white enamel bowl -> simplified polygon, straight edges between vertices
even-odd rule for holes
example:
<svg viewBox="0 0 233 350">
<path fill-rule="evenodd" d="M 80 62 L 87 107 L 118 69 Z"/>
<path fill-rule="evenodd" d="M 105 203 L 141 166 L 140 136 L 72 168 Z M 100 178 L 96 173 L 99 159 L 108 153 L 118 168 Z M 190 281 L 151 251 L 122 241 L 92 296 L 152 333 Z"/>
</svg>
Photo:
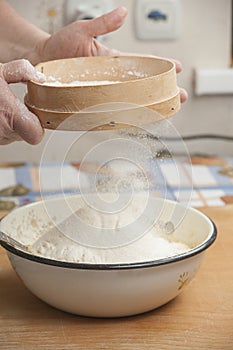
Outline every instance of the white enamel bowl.
<svg viewBox="0 0 233 350">
<path fill-rule="evenodd" d="M 0 242 L 7 251 L 9 259 L 13 267 L 27 288 L 40 299 L 54 307 L 74 314 L 97 317 L 118 317 L 139 314 L 156 308 L 175 298 L 193 278 L 199 268 L 206 251 L 216 239 L 216 229 L 214 223 L 206 216 L 199 211 L 189 207 L 185 212 L 183 219 L 174 233 L 178 239 L 192 247 L 188 252 L 171 257 L 152 261 L 116 264 L 92 264 L 64 262 L 36 256 L 13 247 L 4 242 Z M 2 219 L 0 227 L 2 231 L 15 238 L 20 223 L 24 222 L 24 230 L 32 234 L 35 229 L 35 220 L 30 220 L 33 214 L 41 227 L 50 220 L 48 216 L 43 202 L 37 202 L 14 210 Z M 163 205 L 164 210 L 161 217 L 166 220 L 166 213 L 170 213 L 174 208 L 183 210 L 182 205 L 172 201 L 155 199 L 155 207 Z M 63 199 L 55 198 L 47 200 L 53 205 L 58 216 L 63 211 Z M 71 202 L 77 200 L 77 196 L 70 196 L 67 200 Z"/>
</svg>

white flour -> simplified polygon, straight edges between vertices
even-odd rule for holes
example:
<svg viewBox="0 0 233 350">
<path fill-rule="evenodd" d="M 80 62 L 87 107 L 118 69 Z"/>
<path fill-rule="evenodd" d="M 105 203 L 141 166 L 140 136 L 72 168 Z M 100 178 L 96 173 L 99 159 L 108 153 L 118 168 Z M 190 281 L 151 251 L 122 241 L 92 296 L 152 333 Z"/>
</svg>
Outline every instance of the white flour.
<svg viewBox="0 0 233 350">
<path fill-rule="evenodd" d="M 69 83 L 62 83 L 61 81 L 52 79 L 50 80 L 45 81 L 42 85 L 51 86 L 61 86 L 65 87 L 85 86 L 92 86 L 103 85 L 107 85 L 119 83 L 121 82 L 119 81 L 101 80 L 100 82 L 99 80 L 93 81 L 82 81 L 76 80 Z"/>
<path fill-rule="evenodd" d="M 166 236 L 156 224 L 148 232 L 132 242 L 122 246 L 114 248 L 98 248 L 85 246 L 61 233 L 58 228 L 54 226 L 45 233 L 32 247 L 32 253 L 46 257 L 62 261 L 88 263 L 94 264 L 98 263 L 102 264 L 109 263 L 127 263 L 149 261 L 172 256 L 188 251 L 190 248 L 185 244 L 180 242 L 172 241 L 171 236 Z M 60 227 L 63 232 L 67 229 L 79 233 L 83 241 L 88 240 L 93 232 L 99 228 L 105 229 L 111 228 L 114 235 L 121 234 L 119 228 L 123 227 L 135 221 L 141 214 L 141 208 L 139 202 L 138 203 L 128 207 L 126 211 L 112 215 L 104 215 L 96 211 L 94 213 L 89 207 L 84 206 L 69 217 Z M 82 229 L 78 232 L 81 226 L 77 222 L 77 216 L 86 226 L 95 230 L 83 232 Z M 109 238 L 103 230 L 96 239 L 98 241 L 107 241 Z"/>
<path fill-rule="evenodd" d="M 117 213 L 113 215 L 105 215 L 98 211 L 92 211 L 89 207 L 84 206 L 73 214 L 61 225 L 60 230 L 55 226 L 48 230 L 32 247 L 32 252 L 45 257 L 62 261 L 74 262 L 111 264 L 116 263 L 129 263 L 154 260 L 177 255 L 190 250 L 188 246 L 182 242 L 172 241 L 172 236 L 166 236 L 156 224 L 147 233 L 143 235 L 143 229 L 141 235 L 135 240 L 128 240 L 128 244 L 107 248 L 106 242 L 111 241 L 107 235 L 109 231 L 105 231 L 105 228 L 112 230 L 114 240 L 119 233 L 119 228 L 127 226 L 136 221 L 141 209 L 141 205 L 140 201 L 135 201 L 135 205 L 124 212 Z M 149 191 L 149 187 L 154 183 L 141 171 L 136 172 L 137 166 L 133 166 L 129 173 L 123 163 L 115 162 L 110 158 L 108 173 L 101 177 L 97 177 L 92 189 L 93 192 L 102 193 L 128 191 L 132 188 L 136 191 L 144 190 Z M 132 142 L 127 143 L 124 155 L 126 159 L 132 160 L 132 164 L 138 165 L 139 171 L 145 164 L 147 159 L 155 155 L 161 144 L 158 140 L 150 137 L 140 129 L 129 135 L 129 131 L 123 131 L 121 134 L 130 140 L 136 138 L 138 142 L 137 146 Z M 109 84 L 115 82 L 109 81 L 86 81 L 84 82 L 74 81 L 69 84 L 76 87 L 80 84 L 85 85 Z M 103 249 L 99 245 L 89 244 L 90 240 L 98 242 L 103 242 Z M 65 85 L 58 81 L 50 81 L 49 85 Z M 77 216 L 86 225 L 85 229 L 77 220 Z M 126 236 L 130 236 L 131 232 L 126 230 Z M 106 157 L 107 150 L 103 150 Z M 114 154 L 117 159 L 118 153 Z"/>
<path fill-rule="evenodd" d="M 105 80 L 100 79 L 96 80 L 87 80 L 87 77 L 90 77 L 90 73 L 87 69 L 83 74 L 78 75 L 82 80 L 75 79 L 68 83 L 65 83 L 61 81 L 61 77 L 47 76 L 47 77 L 46 81 L 42 83 L 43 85 L 52 86 L 88 86 L 107 85 L 119 83 L 126 81 L 128 81 L 128 79 L 132 80 L 132 78 L 137 79 L 142 79 L 148 77 L 149 75 L 144 72 L 140 72 L 135 70 L 128 70 L 121 74 L 121 80 L 119 80 L 119 72 L 113 68 L 112 69 L 111 71 L 101 72 L 92 73 L 92 78 L 99 77 L 104 75 L 106 77 L 111 79 L 109 80 L 105 79 Z M 113 79 L 115 78 L 116 80 Z"/>
<path fill-rule="evenodd" d="M 156 233 L 156 229 L 154 229 L 137 241 L 132 243 L 127 246 L 109 249 L 89 248 L 74 242 L 62 234 L 55 228 L 50 231 L 50 232 L 45 239 L 34 247 L 33 253 L 49 258 L 63 261 L 99 264 L 128 263 L 157 260 L 161 258 L 170 257 L 191 250 L 188 246 L 182 243 L 170 242 L 163 237 L 161 237 Z"/>
<path fill-rule="evenodd" d="M 155 225 L 147 231 L 141 222 L 137 223 L 135 228 L 131 225 L 145 213 L 145 217 L 153 220 L 154 210 L 154 206 L 152 205 L 151 211 L 144 211 L 143 197 L 137 198 L 137 193 L 150 194 L 149 188 L 153 184 L 147 174 L 141 171 L 140 165 L 145 165 L 147 157 L 151 157 L 150 146 L 148 151 L 148 143 L 152 142 L 149 138 L 145 138 L 146 147 L 144 152 L 139 139 L 137 148 L 134 143 L 124 144 L 126 159 L 120 160 L 115 153 L 115 161 L 114 157 L 101 168 L 102 172 L 102 176 L 96 176 L 94 183 L 89 189 L 91 193 L 96 193 L 102 199 L 110 192 L 116 196 L 127 193 L 135 195 L 134 199 L 131 204 L 126 209 L 118 211 L 115 210 L 115 214 L 109 215 L 108 210 L 114 210 L 114 206 L 112 202 L 105 201 L 106 206 L 102 212 L 108 214 L 104 214 L 99 210 L 95 210 L 87 206 L 84 201 L 78 209 L 60 225 L 59 229 L 55 226 L 47 231 L 33 246 L 33 253 L 49 258 L 64 261 L 72 262 L 112 264 L 115 263 L 130 263 L 155 260 L 178 255 L 191 249 L 182 242 L 174 240 L 173 235 L 167 235 L 160 229 L 159 225 Z M 116 245 L 111 243 L 119 238 L 122 244 Z M 127 227 L 128 224 L 128 228 L 124 231 L 125 237 L 123 237 L 122 228 Z M 136 158 L 132 161 L 133 154 Z M 98 205 L 94 206 L 99 209 Z M 134 236 L 135 229 L 137 231 Z"/>
</svg>

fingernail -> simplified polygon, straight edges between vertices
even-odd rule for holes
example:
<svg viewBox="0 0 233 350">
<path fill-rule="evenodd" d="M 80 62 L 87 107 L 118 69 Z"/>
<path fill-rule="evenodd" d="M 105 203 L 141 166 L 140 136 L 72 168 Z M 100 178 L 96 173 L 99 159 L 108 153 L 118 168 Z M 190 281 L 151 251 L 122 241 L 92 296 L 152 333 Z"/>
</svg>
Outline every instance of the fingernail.
<svg viewBox="0 0 233 350">
<path fill-rule="evenodd" d="M 122 6 L 118 8 L 118 14 L 126 16 L 128 12 L 126 8 Z"/>
</svg>

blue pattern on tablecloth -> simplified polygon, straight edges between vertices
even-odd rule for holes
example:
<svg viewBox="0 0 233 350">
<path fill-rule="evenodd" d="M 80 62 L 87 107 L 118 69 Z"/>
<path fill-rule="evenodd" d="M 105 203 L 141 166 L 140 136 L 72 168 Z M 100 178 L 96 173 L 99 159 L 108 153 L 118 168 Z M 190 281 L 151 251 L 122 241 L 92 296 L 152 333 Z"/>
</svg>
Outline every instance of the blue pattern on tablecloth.
<svg viewBox="0 0 233 350">
<path fill-rule="evenodd" d="M 187 202 L 190 198 L 190 205 L 198 207 L 205 205 L 224 205 L 223 196 L 233 196 L 233 180 L 231 177 L 218 173 L 222 166 L 192 165 L 194 177 L 188 180 L 187 169 L 190 170 L 190 164 L 178 159 L 166 159 L 162 161 L 157 159 L 151 160 L 146 169 L 147 173 L 155 177 L 156 182 L 154 189 L 160 197 L 176 200 L 181 197 L 181 201 Z M 61 172 L 61 163 L 50 162 L 42 164 L 27 164 L 12 168 L 0 168 L 0 189 L 20 183 L 30 189 L 30 192 L 25 195 L 18 197 L 0 197 L 3 200 L 9 199 L 14 200 L 17 205 L 22 205 L 39 200 L 44 197 L 56 196 L 58 195 L 80 193 L 80 181 L 79 174 L 82 180 L 82 189 L 88 191 L 89 185 L 93 183 L 95 174 L 91 172 L 81 172 L 78 168 L 67 162 L 63 163 Z M 176 182 L 180 179 L 176 175 L 177 167 L 179 172 L 183 172 L 183 178 L 178 185 Z M 228 158 L 226 162 L 233 165 L 233 158 Z M 42 175 L 42 181 L 40 185 L 39 182 L 40 175 Z M 56 178 L 62 174 L 63 178 Z M 60 186 L 60 182 L 63 182 L 63 186 Z M 172 172 L 174 168 L 174 175 Z"/>
</svg>

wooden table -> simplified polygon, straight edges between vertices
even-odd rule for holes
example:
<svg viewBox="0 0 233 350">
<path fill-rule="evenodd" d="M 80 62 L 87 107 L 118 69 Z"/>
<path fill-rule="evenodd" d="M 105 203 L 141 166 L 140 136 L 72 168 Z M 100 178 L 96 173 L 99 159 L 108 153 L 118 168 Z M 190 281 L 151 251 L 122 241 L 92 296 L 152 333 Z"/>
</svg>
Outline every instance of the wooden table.
<svg viewBox="0 0 233 350">
<path fill-rule="evenodd" d="M 40 301 L 27 290 L 11 268 L 4 250 L 0 248 L 0 349 L 6 350 L 11 349 L 19 350 L 52 349 L 59 350 L 101 349 L 164 350 L 215 349 L 219 350 L 228 349 L 233 350 L 233 206 L 229 205 L 224 207 L 211 207 L 201 209 L 215 221 L 218 229 L 218 238 L 214 244 L 207 252 L 203 263 L 196 277 L 180 296 L 161 308 L 139 316 L 117 319 L 96 319 L 74 316 L 57 310 Z"/>
</svg>

